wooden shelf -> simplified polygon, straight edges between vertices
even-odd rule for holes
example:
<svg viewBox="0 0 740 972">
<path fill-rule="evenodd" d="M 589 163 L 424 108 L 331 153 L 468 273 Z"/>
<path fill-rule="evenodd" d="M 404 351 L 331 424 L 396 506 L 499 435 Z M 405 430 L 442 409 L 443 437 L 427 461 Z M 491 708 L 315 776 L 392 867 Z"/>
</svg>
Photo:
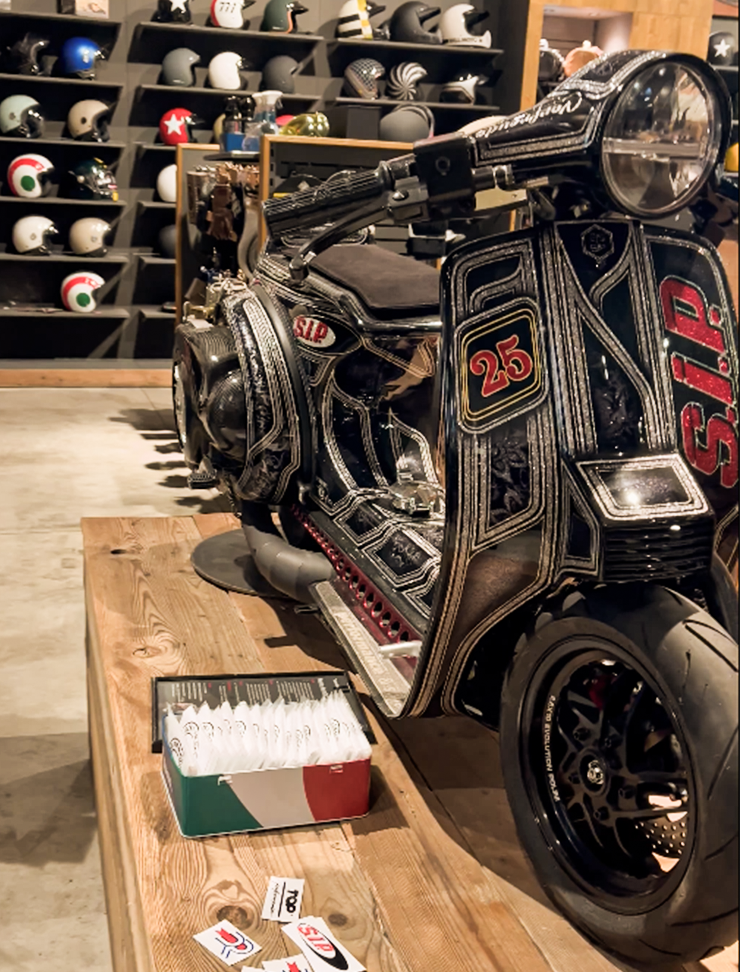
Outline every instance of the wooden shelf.
<svg viewBox="0 0 740 972">
<path fill-rule="evenodd" d="M 122 82 L 109 82 L 97 80 L 91 80 L 40 75 L 22 75 L 7 73 L 0 73 L 0 85 L 13 84 L 24 88 L 27 84 L 48 84 L 64 86 L 77 86 L 89 90 L 99 91 L 107 89 L 120 91 L 124 86 Z"/>
<path fill-rule="evenodd" d="M 0 261 L 55 263 L 63 262 L 74 263 L 80 265 L 107 263 L 112 264 L 127 264 L 129 260 L 128 254 L 107 254 L 101 257 L 79 256 L 80 255 L 53 252 L 48 255 L 35 255 L 0 252 Z"/>
<path fill-rule="evenodd" d="M 148 152 L 161 152 L 175 154 L 176 150 L 176 146 L 165 145 L 165 144 L 154 143 L 136 142 L 136 149 L 137 157 L 141 157 Z"/>
</svg>

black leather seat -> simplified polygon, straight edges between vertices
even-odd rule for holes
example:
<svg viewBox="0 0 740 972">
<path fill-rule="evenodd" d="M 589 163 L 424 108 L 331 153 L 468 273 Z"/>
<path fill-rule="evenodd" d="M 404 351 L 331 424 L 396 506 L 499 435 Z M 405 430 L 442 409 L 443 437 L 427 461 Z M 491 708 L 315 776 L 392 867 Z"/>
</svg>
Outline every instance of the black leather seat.
<svg viewBox="0 0 740 972">
<path fill-rule="evenodd" d="M 420 316 L 431 316 L 439 313 L 439 273 L 428 265 L 394 253 L 377 245 L 363 244 L 339 244 L 328 249 L 312 262 L 311 267 L 333 282 L 352 291 L 371 312 L 381 318 Z"/>
</svg>

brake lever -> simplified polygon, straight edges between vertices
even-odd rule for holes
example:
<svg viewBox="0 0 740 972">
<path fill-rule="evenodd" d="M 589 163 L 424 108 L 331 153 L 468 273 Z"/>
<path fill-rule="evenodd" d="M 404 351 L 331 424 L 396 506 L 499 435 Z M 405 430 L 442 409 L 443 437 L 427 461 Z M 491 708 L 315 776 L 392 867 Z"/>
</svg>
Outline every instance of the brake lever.
<svg viewBox="0 0 740 972">
<path fill-rule="evenodd" d="M 358 211 L 341 218 L 302 245 L 290 261 L 289 268 L 292 282 L 300 283 L 306 279 L 312 262 L 319 254 L 354 232 L 385 218 L 405 222 L 425 217 L 428 194 L 425 187 L 421 186 L 416 178 L 412 177 L 398 182 L 395 188 L 386 192 L 379 200 L 375 200 Z"/>
</svg>

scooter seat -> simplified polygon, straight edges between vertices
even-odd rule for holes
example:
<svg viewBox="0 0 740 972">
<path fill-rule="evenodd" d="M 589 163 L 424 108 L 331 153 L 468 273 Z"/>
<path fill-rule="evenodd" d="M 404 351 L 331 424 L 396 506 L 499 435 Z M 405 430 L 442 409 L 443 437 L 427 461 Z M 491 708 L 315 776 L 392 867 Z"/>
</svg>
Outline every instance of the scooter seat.
<svg viewBox="0 0 740 972">
<path fill-rule="evenodd" d="M 431 316 L 439 313 L 439 273 L 428 265 L 394 253 L 378 245 L 362 244 L 337 244 L 319 255 L 311 264 L 312 271 L 317 271 L 333 282 L 351 291 L 377 317 Z"/>
</svg>

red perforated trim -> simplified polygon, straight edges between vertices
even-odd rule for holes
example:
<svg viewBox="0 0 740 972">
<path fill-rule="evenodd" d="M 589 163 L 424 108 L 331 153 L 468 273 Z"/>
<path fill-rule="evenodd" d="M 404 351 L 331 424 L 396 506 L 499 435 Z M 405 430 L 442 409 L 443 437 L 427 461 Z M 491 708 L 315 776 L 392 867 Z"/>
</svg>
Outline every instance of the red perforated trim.
<svg viewBox="0 0 740 972">
<path fill-rule="evenodd" d="M 338 576 L 356 600 L 361 611 L 370 624 L 377 628 L 388 643 L 400 643 L 405 641 L 420 640 L 419 634 L 412 629 L 404 618 L 389 604 L 387 599 L 362 570 L 358 568 L 312 520 L 299 506 L 293 505 L 292 512 L 317 543 L 333 565 Z"/>
</svg>

